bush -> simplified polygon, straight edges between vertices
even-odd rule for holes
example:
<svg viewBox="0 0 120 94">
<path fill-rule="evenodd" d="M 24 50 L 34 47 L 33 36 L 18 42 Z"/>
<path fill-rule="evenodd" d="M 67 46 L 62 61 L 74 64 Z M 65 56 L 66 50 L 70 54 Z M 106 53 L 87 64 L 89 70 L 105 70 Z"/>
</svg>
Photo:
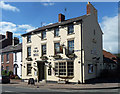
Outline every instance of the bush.
<svg viewBox="0 0 120 94">
<path fill-rule="evenodd" d="M 3 70 L 2 73 L 3 76 L 7 76 L 7 70 Z"/>
<path fill-rule="evenodd" d="M 8 76 L 13 75 L 13 72 L 11 71 L 10 70 L 7 74 Z"/>
</svg>

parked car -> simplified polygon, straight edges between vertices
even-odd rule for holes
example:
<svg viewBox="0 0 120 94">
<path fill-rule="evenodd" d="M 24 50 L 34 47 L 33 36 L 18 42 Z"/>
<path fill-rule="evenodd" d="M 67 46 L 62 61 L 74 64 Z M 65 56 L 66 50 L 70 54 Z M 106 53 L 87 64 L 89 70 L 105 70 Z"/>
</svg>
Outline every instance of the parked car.
<svg viewBox="0 0 120 94">
<path fill-rule="evenodd" d="M 10 83 L 10 77 L 8 76 L 0 76 L 0 83 Z"/>
</svg>

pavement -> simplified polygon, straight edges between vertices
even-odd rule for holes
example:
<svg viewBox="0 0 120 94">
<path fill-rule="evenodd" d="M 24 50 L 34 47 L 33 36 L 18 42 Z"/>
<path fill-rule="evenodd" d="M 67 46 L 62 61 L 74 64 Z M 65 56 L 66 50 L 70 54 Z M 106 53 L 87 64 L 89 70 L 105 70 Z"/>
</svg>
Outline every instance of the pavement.
<svg viewBox="0 0 120 94">
<path fill-rule="evenodd" d="M 21 80 L 11 80 L 11 83 L 7 85 L 10 86 L 8 85 L 13 86 L 11 85 L 18 86 L 26 87 L 30 88 L 28 87 L 32 88 L 36 88 L 51 89 L 61 89 L 76 90 L 87 90 L 92 89 L 90 90 L 94 89 L 92 90 L 97 89 L 120 89 L 120 83 L 98 83 L 94 84 L 96 83 L 92 84 L 65 84 L 51 83 L 35 83 L 35 85 L 27 85 L 29 84 L 25 82 L 21 82 Z"/>
</svg>

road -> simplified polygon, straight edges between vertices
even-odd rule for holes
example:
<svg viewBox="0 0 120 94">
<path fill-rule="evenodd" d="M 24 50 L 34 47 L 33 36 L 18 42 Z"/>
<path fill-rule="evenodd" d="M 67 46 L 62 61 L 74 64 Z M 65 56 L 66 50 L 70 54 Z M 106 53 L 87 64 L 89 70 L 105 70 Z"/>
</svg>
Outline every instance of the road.
<svg viewBox="0 0 120 94">
<path fill-rule="evenodd" d="M 69 94 L 67 93 L 74 94 L 78 94 L 76 93 L 81 94 L 118 94 L 118 89 L 97 89 L 91 90 L 93 89 L 89 90 L 76 90 L 62 89 L 51 89 L 37 88 L 33 88 L 20 86 L 10 85 L 12 86 L 5 84 L 3 84 L 2 87 L 2 91 L 3 93 L 1 94 L 43 94 L 41 93 L 46 94 Z"/>
</svg>

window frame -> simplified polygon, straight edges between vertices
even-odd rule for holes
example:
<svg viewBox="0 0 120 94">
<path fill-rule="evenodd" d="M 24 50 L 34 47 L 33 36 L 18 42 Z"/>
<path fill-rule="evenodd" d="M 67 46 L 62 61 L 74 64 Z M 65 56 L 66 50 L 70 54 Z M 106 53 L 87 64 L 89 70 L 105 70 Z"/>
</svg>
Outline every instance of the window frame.
<svg viewBox="0 0 120 94">
<path fill-rule="evenodd" d="M 1 61 L 3 64 L 4 60 L 4 55 L 2 53 L 1 57 Z"/>
<path fill-rule="evenodd" d="M 93 64 L 88 64 L 88 74 L 92 74 L 94 72 L 94 68 Z"/>
<path fill-rule="evenodd" d="M 70 34 L 74 34 L 74 24 L 69 24 L 67 27 L 68 27 L 68 35 L 70 35 Z M 71 29 L 72 28 L 72 30 Z M 73 31 L 71 32 L 71 31 Z"/>
<path fill-rule="evenodd" d="M 9 53 L 7 53 L 6 56 L 6 61 L 9 62 Z"/>
<path fill-rule="evenodd" d="M 69 61 L 67 62 L 55 62 L 55 76 L 64 77 L 74 77 L 74 62 L 73 61 Z M 72 62 L 72 68 L 70 68 L 72 69 L 68 68 L 68 65 Z M 72 72 L 68 72 L 70 71 L 68 70 L 72 70 Z M 68 74 L 70 73 L 71 75 Z M 65 64 L 62 64 L 63 63 Z M 57 65 L 57 66 L 56 67 L 56 65 Z"/>
<path fill-rule="evenodd" d="M 28 46 L 27 49 L 27 57 L 30 57 L 31 55 L 31 46 Z M 29 51 L 28 47 L 29 49 L 30 47 L 30 53 Z M 30 54 L 30 55 L 29 56 L 29 54 Z"/>
<path fill-rule="evenodd" d="M 74 40 L 69 40 L 68 41 L 68 54 L 73 54 L 74 53 Z M 71 47 L 73 49 L 70 53 L 70 45 L 69 43 L 72 42 L 73 41 L 73 45 L 72 43 L 73 47 Z"/>
<path fill-rule="evenodd" d="M 30 63 L 27 64 L 27 75 L 31 75 L 32 73 L 32 67 Z M 28 67 L 29 64 L 31 66 Z M 29 70 L 29 71 L 28 72 L 28 70 Z"/>
<path fill-rule="evenodd" d="M 56 55 L 62 53 L 64 52 L 62 51 L 61 50 L 60 42 L 55 42 L 54 45 L 54 54 Z M 57 51 L 57 47 L 56 49 L 58 43 L 59 47 L 58 45 L 59 49 L 58 53 Z"/>
<path fill-rule="evenodd" d="M 27 43 L 31 43 L 31 35 L 28 35 L 27 38 Z"/>
<path fill-rule="evenodd" d="M 42 31 L 41 34 L 41 38 L 42 40 L 46 39 L 46 31 Z M 45 38 L 44 36 L 45 33 Z"/>
<path fill-rule="evenodd" d="M 9 66 L 6 66 L 7 73 L 9 70 Z"/>
<path fill-rule="evenodd" d="M 54 37 L 59 37 L 59 27 L 55 27 L 57 28 L 54 28 Z M 58 29 L 58 30 L 57 31 L 57 29 Z M 56 32 L 57 32 L 57 33 L 56 34 Z M 57 34 L 58 34 L 58 35 L 57 36 Z"/>
<path fill-rule="evenodd" d="M 17 62 L 17 52 L 15 52 L 15 62 Z"/>
<path fill-rule="evenodd" d="M 46 44 L 42 44 L 44 45 L 41 45 L 41 53 L 42 51 L 41 55 L 43 56 L 47 54 L 47 49 Z M 43 46 L 45 46 L 46 49 L 45 52 L 44 54 Z"/>
</svg>

